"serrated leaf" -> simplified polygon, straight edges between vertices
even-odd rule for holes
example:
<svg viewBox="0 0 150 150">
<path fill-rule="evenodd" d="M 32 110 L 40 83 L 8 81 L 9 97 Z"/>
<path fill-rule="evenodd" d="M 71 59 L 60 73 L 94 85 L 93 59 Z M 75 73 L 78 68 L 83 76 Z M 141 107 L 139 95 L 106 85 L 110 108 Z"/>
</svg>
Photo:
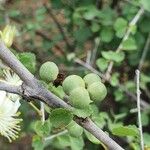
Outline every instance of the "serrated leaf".
<svg viewBox="0 0 150 150">
<path fill-rule="evenodd" d="M 141 4 L 142 4 L 145 10 L 150 11 L 150 1 L 148 0 L 141 0 Z"/>
<path fill-rule="evenodd" d="M 122 38 L 123 37 L 125 33 L 127 28 L 127 24 L 128 24 L 126 20 L 125 19 L 120 17 L 121 18 L 118 18 L 114 24 L 114 28 L 116 32 L 116 36 L 120 38 Z"/>
<path fill-rule="evenodd" d="M 104 42 L 108 43 L 109 42 L 113 39 L 114 34 L 112 29 L 110 28 L 102 28 L 101 32 L 100 33 L 100 39 Z"/>
<path fill-rule="evenodd" d="M 144 112 L 142 112 L 141 117 L 142 122 L 142 126 L 145 126 L 149 125 L 149 119 L 150 121 L 149 117 L 149 114 L 148 114 Z"/>
<path fill-rule="evenodd" d="M 118 101 L 116 102 L 123 100 L 124 95 L 122 90 L 118 89 L 120 90 L 116 90 L 114 93 L 115 97 L 115 101 Z"/>
<path fill-rule="evenodd" d="M 48 136 L 50 132 L 51 128 L 51 125 L 49 121 L 45 121 L 43 125 L 41 121 L 36 121 L 34 124 L 34 130 L 38 135 L 42 137 L 43 136 L 47 135 Z"/>
<path fill-rule="evenodd" d="M 20 63 L 24 63 L 22 64 L 33 73 L 35 73 L 36 69 L 36 58 L 34 54 L 32 53 L 26 52 L 22 52 L 24 53 L 20 53 L 17 55 L 18 59 L 22 62 Z"/>
<path fill-rule="evenodd" d="M 86 41 L 92 34 L 91 30 L 87 27 L 83 26 L 85 27 L 82 27 L 74 32 L 74 37 L 78 42 L 82 43 Z M 82 34 L 81 35 L 81 33 L 82 33 Z"/>
<path fill-rule="evenodd" d="M 54 139 L 53 144 L 54 147 L 60 149 L 65 149 L 65 148 L 70 146 L 70 136 L 67 134 L 63 135 L 61 135 Z"/>
<path fill-rule="evenodd" d="M 143 134 L 144 140 L 145 145 L 150 147 L 150 134 L 146 133 Z"/>
<path fill-rule="evenodd" d="M 112 130 L 112 134 L 119 136 L 138 136 L 139 134 L 138 128 L 134 125 L 125 126 L 121 125 L 119 126 L 113 127 Z"/>
<path fill-rule="evenodd" d="M 44 145 L 42 141 L 41 137 L 37 136 L 39 135 L 34 135 L 36 136 L 33 136 L 32 142 L 32 146 L 34 149 L 35 150 L 43 150 L 44 149 Z"/>
<path fill-rule="evenodd" d="M 96 8 L 97 7 L 88 7 L 90 8 L 86 10 L 89 10 L 85 12 L 83 16 L 86 20 L 91 20 L 95 18 L 93 17 L 96 17 L 99 12 Z"/>
<path fill-rule="evenodd" d="M 62 135 L 54 139 L 56 140 L 53 141 L 53 145 L 55 148 L 62 149 L 67 149 L 68 146 L 69 148 L 70 146 L 71 150 L 82 150 L 84 145 L 84 142 L 82 136 L 77 138 L 69 136 L 68 134 L 64 134 L 66 135 Z"/>
<path fill-rule="evenodd" d="M 90 116 L 93 112 L 90 106 L 84 109 L 80 109 L 74 108 L 73 113 L 73 114 L 78 116 L 79 117 L 85 118 Z"/>
<path fill-rule="evenodd" d="M 84 144 L 84 142 L 82 136 L 78 137 L 79 138 L 71 137 L 70 135 L 70 142 L 71 150 L 83 150 Z"/>
<path fill-rule="evenodd" d="M 124 52 L 121 52 L 117 53 L 113 51 L 102 51 L 102 55 L 105 59 L 110 60 L 112 60 L 116 62 L 120 62 L 124 60 L 125 56 Z"/>
<path fill-rule="evenodd" d="M 89 141 L 90 141 L 95 144 L 100 144 L 100 141 L 89 132 L 85 130 L 84 131 L 84 132 Z"/>
<path fill-rule="evenodd" d="M 91 28 L 92 32 L 98 32 L 100 29 L 100 25 L 98 23 L 94 22 L 92 22 L 92 24 Z"/>
<path fill-rule="evenodd" d="M 101 71 L 105 71 L 107 69 L 108 65 L 108 60 L 107 60 L 103 58 L 100 58 L 96 60 L 96 64 L 97 66 Z"/>
<path fill-rule="evenodd" d="M 136 50 L 137 49 L 137 45 L 136 44 L 135 39 L 131 38 L 128 38 L 128 39 L 124 41 L 122 45 L 123 45 L 122 49 L 125 50 Z"/>
<path fill-rule="evenodd" d="M 50 121 L 55 128 L 62 128 L 66 126 L 72 121 L 73 117 L 72 113 L 68 110 L 61 108 L 57 108 L 59 109 L 55 109 L 51 112 L 50 117 Z"/>
<path fill-rule="evenodd" d="M 119 74 L 118 73 L 114 73 L 111 78 L 110 80 L 110 84 L 113 86 L 117 86 L 119 83 Z"/>
</svg>

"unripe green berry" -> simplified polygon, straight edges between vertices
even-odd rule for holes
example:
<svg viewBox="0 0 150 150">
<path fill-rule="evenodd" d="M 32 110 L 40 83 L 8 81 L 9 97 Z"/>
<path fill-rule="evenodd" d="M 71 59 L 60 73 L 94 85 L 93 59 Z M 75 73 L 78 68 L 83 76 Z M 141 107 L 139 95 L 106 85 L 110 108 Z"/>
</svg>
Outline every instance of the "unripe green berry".
<svg viewBox="0 0 150 150">
<path fill-rule="evenodd" d="M 40 68 L 40 69 L 39 73 L 42 80 L 49 81 L 54 81 L 56 79 L 59 72 L 59 70 L 56 64 L 52 62 L 48 61 L 43 64 L 42 65 Z"/>
<path fill-rule="evenodd" d="M 79 126 L 76 122 L 72 121 L 67 127 L 68 131 L 69 132 L 71 136 L 76 137 L 77 137 L 81 136 L 83 132 L 83 128 Z"/>
<path fill-rule="evenodd" d="M 88 92 L 85 88 L 81 87 L 77 87 L 79 88 L 75 88 L 75 89 L 71 91 L 69 98 L 69 101 L 72 106 L 76 108 L 82 109 L 87 108 L 92 101 L 90 99 L 89 93 Z"/>
<path fill-rule="evenodd" d="M 95 82 L 89 86 L 87 90 L 88 90 L 91 100 L 95 101 L 96 102 L 102 101 L 106 96 L 107 94 L 107 90 L 104 84 L 100 82 Z"/>
<path fill-rule="evenodd" d="M 64 79 L 66 80 L 64 80 L 62 85 L 65 93 L 69 95 L 71 91 L 78 87 L 85 87 L 85 85 L 84 80 L 79 76 L 75 75 L 71 75 L 66 78 Z"/>
<path fill-rule="evenodd" d="M 101 78 L 96 74 L 94 73 L 90 73 L 88 74 L 83 78 L 85 82 L 86 86 L 88 86 L 95 82 L 101 82 Z"/>
</svg>

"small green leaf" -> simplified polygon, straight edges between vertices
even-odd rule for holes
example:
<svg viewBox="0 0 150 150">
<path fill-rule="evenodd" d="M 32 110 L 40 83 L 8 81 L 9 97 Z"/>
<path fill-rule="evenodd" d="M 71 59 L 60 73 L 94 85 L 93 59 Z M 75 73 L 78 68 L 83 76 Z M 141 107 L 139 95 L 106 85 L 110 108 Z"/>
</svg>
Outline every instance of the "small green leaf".
<svg viewBox="0 0 150 150">
<path fill-rule="evenodd" d="M 41 137 L 37 136 L 39 135 L 34 135 L 36 136 L 33 136 L 32 142 L 32 146 L 34 149 L 35 150 L 43 150 L 44 149 L 44 145 L 42 141 Z"/>
<path fill-rule="evenodd" d="M 123 48 L 121 49 L 126 50 L 136 50 L 137 48 L 137 46 L 134 38 L 129 38 L 123 42 Z"/>
<path fill-rule="evenodd" d="M 89 141 L 90 141 L 95 144 L 100 144 L 100 141 L 90 133 L 88 131 L 84 130 L 84 132 Z"/>
<path fill-rule="evenodd" d="M 112 129 L 112 134 L 119 136 L 138 136 L 139 134 L 138 128 L 134 125 L 130 125 L 126 126 L 120 125 L 121 126 L 116 126 L 115 128 L 115 125 Z"/>
<path fill-rule="evenodd" d="M 70 136 L 67 134 L 63 135 L 62 135 L 56 138 L 55 139 L 53 142 L 53 146 L 58 149 L 64 149 L 66 150 L 68 146 L 69 147 L 72 149 L 70 150 L 82 150 L 84 145 L 84 142 L 82 136 L 78 137 L 78 138 Z"/>
<path fill-rule="evenodd" d="M 120 62 L 124 60 L 125 56 L 124 52 L 121 52 L 117 53 L 113 51 L 102 51 L 102 55 L 105 59 L 110 60 L 112 60 L 116 62 Z"/>
<path fill-rule="evenodd" d="M 104 42 L 109 43 L 113 38 L 114 34 L 112 29 L 110 28 L 103 28 L 100 33 L 100 39 Z"/>
<path fill-rule="evenodd" d="M 67 149 L 65 148 L 70 146 L 70 138 L 69 134 L 64 134 L 66 135 L 61 135 L 54 139 L 53 144 L 54 147 L 60 149 Z"/>
<path fill-rule="evenodd" d="M 106 124 L 109 124 L 107 123 L 112 121 L 111 120 L 106 112 L 101 112 L 98 114 L 94 114 L 93 112 L 92 116 L 92 120 L 96 123 L 96 125 L 102 129 Z"/>
<path fill-rule="evenodd" d="M 146 75 L 142 73 L 141 74 L 141 82 L 148 83 L 150 83 L 150 76 Z"/>
<path fill-rule="evenodd" d="M 83 8 L 80 7 L 83 12 L 84 11 L 83 15 L 82 15 L 84 19 L 89 20 L 93 20 L 99 13 L 100 12 L 96 9 L 97 8 L 93 6 L 95 5 L 88 5 L 90 6 L 82 7 Z"/>
<path fill-rule="evenodd" d="M 24 63 L 22 64 L 33 73 L 35 73 L 36 69 L 36 58 L 34 54 L 32 53 L 26 52 L 21 53 L 17 54 L 17 58 L 22 62 L 20 63 Z"/>
<path fill-rule="evenodd" d="M 149 125 L 149 120 L 150 122 L 149 116 L 150 115 L 145 112 L 142 112 L 141 117 L 142 122 L 142 126 L 146 126 Z"/>
<path fill-rule="evenodd" d="M 89 107 L 83 109 L 79 109 L 75 108 L 73 111 L 73 114 L 77 115 L 79 117 L 85 118 L 90 116 L 93 112 L 89 104 Z"/>
<path fill-rule="evenodd" d="M 48 86 L 48 89 L 57 96 L 61 98 L 62 100 L 64 98 L 65 94 L 63 89 L 62 86 L 55 87 L 53 84 L 54 83 L 50 83 Z"/>
<path fill-rule="evenodd" d="M 141 4 L 142 4 L 145 10 L 150 11 L 150 1 L 148 0 L 141 0 Z"/>
<path fill-rule="evenodd" d="M 92 32 L 98 32 L 100 29 L 100 25 L 98 23 L 94 22 L 92 22 L 92 24 L 91 28 Z"/>
<path fill-rule="evenodd" d="M 130 25 L 129 27 L 132 34 L 135 34 L 137 30 L 137 26 L 135 25 Z"/>
<path fill-rule="evenodd" d="M 114 24 L 114 28 L 116 32 L 116 36 L 120 38 L 122 38 L 123 37 L 125 33 L 127 28 L 127 24 L 128 24 L 126 20 L 123 18 L 118 18 Z"/>
<path fill-rule="evenodd" d="M 110 84 L 113 86 L 117 86 L 119 84 L 119 80 L 118 77 L 119 79 L 119 74 L 118 73 L 114 73 L 111 78 L 110 80 Z"/>
<path fill-rule="evenodd" d="M 48 136 L 50 132 L 51 128 L 51 125 L 49 121 L 45 121 L 43 125 L 41 121 L 36 121 L 34 124 L 34 129 L 37 134 L 42 137 L 43 136 L 47 135 Z"/>
<path fill-rule="evenodd" d="M 51 112 L 50 117 L 50 121 L 55 128 L 62 128 L 66 126 L 72 121 L 73 117 L 72 113 L 68 110 L 61 108 L 57 108 L 59 109 L 55 109 Z"/>
<path fill-rule="evenodd" d="M 67 127 L 67 129 L 70 135 L 74 137 L 80 137 L 81 136 L 83 132 L 83 128 L 80 126 L 74 121 L 72 121 Z"/>
<path fill-rule="evenodd" d="M 77 138 L 73 137 L 70 137 L 70 142 L 71 150 L 83 150 L 84 145 L 84 141 L 82 137 L 83 136 L 81 136 Z"/>
<path fill-rule="evenodd" d="M 150 134 L 146 133 L 143 134 L 144 139 L 144 143 L 146 146 L 150 146 Z"/>
<path fill-rule="evenodd" d="M 116 102 L 123 100 L 124 97 L 123 92 L 123 91 L 119 89 L 114 92 L 115 97 L 115 101 L 118 101 Z"/>
<path fill-rule="evenodd" d="M 97 66 L 101 71 L 105 71 L 107 69 L 108 65 L 108 60 L 107 60 L 103 58 L 100 58 L 96 60 L 96 64 Z"/>
<path fill-rule="evenodd" d="M 74 37 L 78 42 L 82 43 L 86 41 L 92 34 L 91 30 L 87 27 L 83 26 L 85 27 L 82 27 L 74 32 Z"/>
</svg>

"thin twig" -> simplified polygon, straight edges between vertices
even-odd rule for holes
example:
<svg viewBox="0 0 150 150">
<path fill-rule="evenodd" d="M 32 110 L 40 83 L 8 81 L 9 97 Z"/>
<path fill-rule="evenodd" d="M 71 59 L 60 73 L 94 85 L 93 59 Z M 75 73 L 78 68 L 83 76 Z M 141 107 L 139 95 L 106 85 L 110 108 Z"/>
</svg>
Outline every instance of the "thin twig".
<svg viewBox="0 0 150 150">
<path fill-rule="evenodd" d="M 43 32 L 39 30 L 36 30 L 35 33 L 39 36 L 48 41 L 52 42 L 53 40 L 49 37 L 51 36 L 48 36 Z M 58 50 L 60 54 L 65 55 L 65 53 L 63 49 L 57 44 L 55 44 L 54 47 Z"/>
<path fill-rule="evenodd" d="M 93 51 L 92 52 L 91 63 L 92 67 L 95 61 L 97 52 L 97 51 L 100 44 L 100 38 L 96 38 L 95 41 L 95 45 Z"/>
<path fill-rule="evenodd" d="M 90 49 L 87 53 L 86 62 L 88 64 L 90 64 L 91 60 L 91 52 Z"/>
<path fill-rule="evenodd" d="M 102 78 L 105 79 L 105 77 L 102 73 L 98 71 L 88 64 L 77 58 L 73 61 L 75 62 L 86 68 L 91 71 L 97 74 Z"/>
<path fill-rule="evenodd" d="M 140 71 L 142 69 L 144 61 L 145 61 L 146 56 L 149 49 L 150 43 L 150 32 L 147 39 L 147 40 L 145 44 L 144 48 L 141 59 L 140 58 L 140 62 L 138 68 Z"/>
<path fill-rule="evenodd" d="M 142 124 L 141 115 L 140 100 L 140 93 L 141 95 L 140 86 L 140 71 L 138 70 L 136 70 L 136 79 L 137 93 L 137 102 L 138 116 L 138 122 L 140 134 L 140 138 L 141 150 L 144 150 L 144 142 L 143 137 Z"/>
<path fill-rule="evenodd" d="M 123 46 L 123 42 L 127 40 L 129 36 L 132 31 L 132 28 L 131 27 L 135 25 L 136 25 L 136 24 L 143 14 L 144 13 L 144 9 L 142 8 L 140 8 L 140 9 L 134 17 L 129 24 L 127 31 L 124 36 L 116 51 L 116 53 L 118 53 L 122 50 Z M 112 72 L 112 70 L 114 63 L 115 62 L 111 61 L 108 66 L 107 70 L 105 74 L 106 79 L 109 80 L 111 72 Z"/>
<path fill-rule="evenodd" d="M 45 120 L 45 112 L 44 103 L 42 102 L 40 102 L 40 105 L 41 117 L 42 124 L 44 124 Z"/>
<path fill-rule="evenodd" d="M 62 131 L 56 134 L 49 136 L 43 139 L 46 141 L 49 141 L 57 137 L 65 134 L 68 133 L 68 130 L 63 130 L 65 131 Z"/>
<path fill-rule="evenodd" d="M 31 102 L 29 102 L 29 105 L 37 112 L 40 117 L 41 115 L 41 111 Z"/>
</svg>

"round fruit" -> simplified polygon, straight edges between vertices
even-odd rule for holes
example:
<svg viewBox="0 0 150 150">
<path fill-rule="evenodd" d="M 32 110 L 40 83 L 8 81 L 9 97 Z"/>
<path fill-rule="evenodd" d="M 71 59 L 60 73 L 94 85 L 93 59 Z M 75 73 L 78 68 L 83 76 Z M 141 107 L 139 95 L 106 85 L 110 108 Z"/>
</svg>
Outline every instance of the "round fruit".
<svg viewBox="0 0 150 150">
<path fill-rule="evenodd" d="M 107 94 L 107 90 L 104 84 L 100 82 L 95 82 L 89 86 L 87 90 L 88 90 L 91 100 L 95 101 L 96 102 L 102 101 L 106 96 Z"/>
<path fill-rule="evenodd" d="M 52 62 L 48 61 L 43 64 L 42 65 L 40 68 L 40 69 L 39 73 L 41 78 L 46 81 L 54 81 L 56 79 L 59 72 L 59 70 L 56 64 Z"/>
<path fill-rule="evenodd" d="M 77 137 L 81 136 L 83 132 L 83 128 L 79 126 L 76 122 L 72 121 L 67 127 L 68 131 L 69 132 L 71 136 L 76 137 Z"/>
<path fill-rule="evenodd" d="M 64 80 L 62 85 L 65 93 L 69 95 L 71 91 L 78 87 L 85 87 L 85 85 L 84 80 L 79 76 L 75 75 L 71 75 L 66 78 L 64 79 L 66 80 Z"/>
<path fill-rule="evenodd" d="M 101 82 L 101 78 L 96 74 L 92 73 L 87 74 L 84 78 L 83 78 L 87 86 L 88 86 L 95 82 Z"/>
<path fill-rule="evenodd" d="M 81 87 L 79 87 L 71 91 L 69 98 L 69 100 L 70 104 L 76 108 L 82 109 L 87 108 L 92 101 L 90 99 L 89 93 L 88 92 L 85 88 Z"/>
</svg>

